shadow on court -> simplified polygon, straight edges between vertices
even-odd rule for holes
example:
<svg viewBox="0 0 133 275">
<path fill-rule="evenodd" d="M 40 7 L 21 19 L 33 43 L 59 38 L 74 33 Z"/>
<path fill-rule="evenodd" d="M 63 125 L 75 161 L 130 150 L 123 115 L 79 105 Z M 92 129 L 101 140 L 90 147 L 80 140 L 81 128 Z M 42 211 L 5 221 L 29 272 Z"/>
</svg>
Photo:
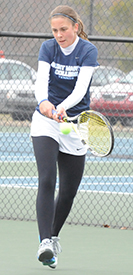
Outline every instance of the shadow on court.
<svg viewBox="0 0 133 275">
<path fill-rule="evenodd" d="M 36 255 L 38 247 L 38 241 L 37 237 L 38 233 L 36 222 L 1 220 L 0 223 L 0 275 L 33 275 L 52 274 L 52 272 L 63 275 L 124 275 L 128 274 L 133 275 L 133 230 L 126 230 L 92 227 L 66 224 L 62 230 L 60 235 L 61 239 L 62 252 L 59 256 L 59 263 L 56 269 L 54 270 L 48 267 L 45 267 L 37 260 Z"/>
</svg>

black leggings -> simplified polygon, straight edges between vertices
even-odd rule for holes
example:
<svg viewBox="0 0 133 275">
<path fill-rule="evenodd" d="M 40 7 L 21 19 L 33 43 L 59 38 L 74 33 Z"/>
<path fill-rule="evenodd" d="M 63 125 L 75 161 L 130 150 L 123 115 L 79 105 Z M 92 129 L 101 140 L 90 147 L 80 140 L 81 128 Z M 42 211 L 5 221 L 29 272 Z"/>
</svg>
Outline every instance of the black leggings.
<svg viewBox="0 0 133 275">
<path fill-rule="evenodd" d="M 72 204 L 82 177 L 83 173 L 85 160 L 85 156 L 76 156 L 68 154 L 63 153 L 59 151 L 59 144 L 53 139 L 49 137 L 32 137 L 33 143 L 34 151 L 36 159 L 38 171 L 39 178 L 39 182 L 37 198 L 36 206 L 38 226 L 39 228 L 40 239 L 51 238 L 51 236 L 58 236 L 59 232 L 61 229 L 71 209 Z M 59 181 L 59 191 L 55 201 L 54 198 L 57 172 L 56 165 L 58 161 Z"/>
</svg>

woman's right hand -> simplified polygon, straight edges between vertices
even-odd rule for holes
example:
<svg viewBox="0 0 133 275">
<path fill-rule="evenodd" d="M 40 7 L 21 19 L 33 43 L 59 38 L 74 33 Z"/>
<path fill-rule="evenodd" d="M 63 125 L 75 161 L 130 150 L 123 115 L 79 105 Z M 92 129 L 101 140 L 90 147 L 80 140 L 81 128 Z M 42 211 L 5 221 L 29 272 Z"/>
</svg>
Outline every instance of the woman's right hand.
<svg viewBox="0 0 133 275">
<path fill-rule="evenodd" d="M 53 104 L 47 100 L 43 101 L 42 101 L 39 106 L 39 111 L 40 109 L 41 114 L 49 118 L 53 118 L 52 110 L 55 110 L 55 108 Z"/>
</svg>

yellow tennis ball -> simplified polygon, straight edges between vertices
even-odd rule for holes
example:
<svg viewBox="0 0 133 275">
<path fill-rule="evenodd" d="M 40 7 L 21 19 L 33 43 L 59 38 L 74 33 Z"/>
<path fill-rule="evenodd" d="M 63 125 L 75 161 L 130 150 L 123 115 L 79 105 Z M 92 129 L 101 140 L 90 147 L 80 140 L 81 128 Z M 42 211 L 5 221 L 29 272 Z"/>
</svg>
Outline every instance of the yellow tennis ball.
<svg viewBox="0 0 133 275">
<path fill-rule="evenodd" d="M 66 135 L 70 133 L 72 129 L 72 127 L 70 123 L 62 122 L 64 123 L 60 123 L 60 131 L 64 134 Z"/>
</svg>

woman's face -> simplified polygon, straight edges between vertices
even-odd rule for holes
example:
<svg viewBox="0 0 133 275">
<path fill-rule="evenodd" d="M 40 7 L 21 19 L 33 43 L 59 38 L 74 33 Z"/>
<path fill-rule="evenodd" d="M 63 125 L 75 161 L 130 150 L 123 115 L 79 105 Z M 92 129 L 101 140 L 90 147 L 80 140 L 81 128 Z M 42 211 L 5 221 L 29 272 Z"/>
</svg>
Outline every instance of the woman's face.
<svg viewBox="0 0 133 275">
<path fill-rule="evenodd" d="M 51 26 L 53 34 L 58 44 L 63 48 L 65 48 L 69 46 L 74 43 L 75 39 L 76 40 L 78 28 L 78 24 L 76 22 L 73 26 L 73 24 L 70 19 L 63 17 L 56 17 L 51 19 Z"/>
</svg>

